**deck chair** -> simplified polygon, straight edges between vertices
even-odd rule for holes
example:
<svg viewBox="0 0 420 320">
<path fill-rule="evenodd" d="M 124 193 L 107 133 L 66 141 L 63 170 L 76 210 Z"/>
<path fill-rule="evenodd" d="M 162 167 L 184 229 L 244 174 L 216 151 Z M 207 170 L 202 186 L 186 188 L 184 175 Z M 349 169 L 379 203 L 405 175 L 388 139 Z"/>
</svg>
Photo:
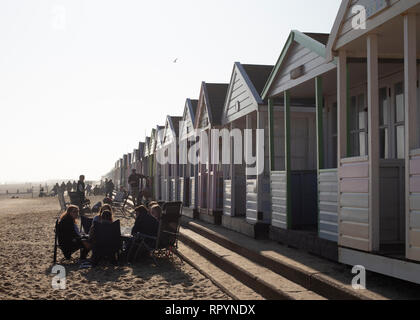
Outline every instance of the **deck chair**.
<svg viewBox="0 0 420 320">
<path fill-rule="evenodd" d="M 54 231 L 54 245 L 53 262 L 55 266 L 57 259 L 57 252 L 59 247 L 58 240 L 58 235 L 57 231 L 59 219 L 59 217 L 58 218 L 56 220 Z M 64 197 L 64 193 L 60 192 L 58 194 L 58 198 L 60 206 L 60 212 L 59 216 L 60 216 L 63 212 L 65 212 L 70 204 L 66 202 Z"/>
<path fill-rule="evenodd" d="M 159 225 L 158 233 L 156 237 L 142 234 L 136 234 L 133 249 L 137 248 L 134 257 L 134 261 L 136 261 L 138 255 L 142 249 L 148 251 L 153 259 L 155 264 L 158 265 L 155 257 L 166 257 L 173 259 L 175 254 L 183 262 L 181 257 L 178 252 L 178 237 L 182 214 L 182 202 L 171 202 L 165 204 L 165 209 L 161 217 Z"/>
<path fill-rule="evenodd" d="M 53 263 L 55 266 L 56 264 L 57 258 L 58 244 L 58 234 L 57 232 L 59 219 L 57 219 L 55 225 L 54 233 L 55 235 L 54 246 Z"/>
<path fill-rule="evenodd" d="M 81 213 L 87 209 L 91 210 L 90 209 L 90 200 L 87 199 L 81 196 L 79 193 L 75 192 L 70 192 L 69 195 L 70 199 L 70 203 L 73 205 L 78 206 L 81 212 Z"/>
<path fill-rule="evenodd" d="M 123 195 L 119 193 L 117 193 L 113 201 L 112 206 L 115 212 L 120 212 L 124 217 L 125 215 L 125 210 L 129 197 L 129 193 L 125 193 L 124 197 Z"/>
<path fill-rule="evenodd" d="M 118 220 L 111 224 L 101 223 L 95 223 L 95 241 L 92 248 L 92 259 L 94 264 L 98 263 L 103 259 L 108 259 L 115 264 L 119 260 L 119 256 L 122 246 L 121 234 L 120 225 L 120 221 Z"/>
</svg>

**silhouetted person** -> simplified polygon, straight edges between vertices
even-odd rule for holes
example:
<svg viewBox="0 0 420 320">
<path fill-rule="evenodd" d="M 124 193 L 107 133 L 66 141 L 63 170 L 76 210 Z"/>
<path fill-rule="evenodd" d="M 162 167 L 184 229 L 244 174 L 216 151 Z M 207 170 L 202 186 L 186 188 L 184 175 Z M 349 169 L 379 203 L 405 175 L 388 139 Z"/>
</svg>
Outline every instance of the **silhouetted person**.
<svg viewBox="0 0 420 320">
<path fill-rule="evenodd" d="M 132 172 L 128 179 L 128 183 L 130 186 L 130 191 L 133 198 L 133 201 L 136 206 L 138 206 L 140 201 L 139 202 L 140 192 L 140 180 L 143 179 L 147 179 L 147 177 L 136 172 L 136 169 L 132 169 Z"/>
</svg>

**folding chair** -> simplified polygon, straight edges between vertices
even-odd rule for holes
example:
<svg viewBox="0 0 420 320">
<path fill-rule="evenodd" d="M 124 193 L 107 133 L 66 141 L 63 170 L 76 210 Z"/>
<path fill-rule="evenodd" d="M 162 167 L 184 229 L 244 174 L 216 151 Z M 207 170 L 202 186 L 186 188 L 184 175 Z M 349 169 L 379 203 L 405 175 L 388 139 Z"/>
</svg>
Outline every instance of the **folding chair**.
<svg viewBox="0 0 420 320">
<path fill-rule="evenodd" d="M 181 221 L 183 204 L 180 202 L 171 202 L 165 204 L 165 209 L 161 217 L 157 236 L 151 236 L 139 233 L 135 236 L 135 240 L 132 249 L 137 248 L 134 257 L 135 262 L 139 253 L 143 249 L 147 250 L 150 254 L 156 265 L 157 265 L 156 256 L 161 257 L 167 257 L 171 259 L 176 255 L 180 258 L 181 262 L 184 262 L 178 252 L 178 242 L 179 230 Z"/>
<path fill-rule="evenodd" d="M 75 192 L 70 192 L 69 195 L 70 199 L 70 203 L 73 205 L 78 206 L 81 212 L 81 215 L 84 210 L 89 209 L 90 211 L 90 200 L 87 199 L 79 193 Z"/>
<path fill-rule="evenodd" d="M 120 221 L 118 220 L 111 224 L 103 223 L 95 223 L 94 227 L 95 239 L 94 243 L 92 247 L 92 259 L 94 264 L 98 263 L 103 259 L 110 259 L 114 263 L 119 260 L 119 256 L 122 246 L 120 223 Z"/>
<path fill-rule="evenodd" d="M 123 198 L 118 199 L 117 197 L 118 193 L 116 196 L 114 200 L 113 201 L 112 206 L 114 210 L 114 212 L 120 212 L 123 217 L 125 216 L 125 208 L 127 204 L 129 197 L 129 193 L 126 193 Z"/>
<path fill-rule="evenodd" d="M 58 223 L 59 219 L 57 219 L 55 225 L 54 233 L 55 233 L 54 247 L 53 264 L 56 265 L 57 257 L 57 253 L 59 245 L 58 244 L 58 235 L 57 231 L 58 227 Z"/>
<path fill-rule="evenodd" d="M 54 265 L 56 264 L 57 256 L 57 251 L 59 247 L 58 240 L 58 235 L 57 231 L 59 219 L 58 217 L 56 220 L 54 231 L 55 236 L 54 244 L 54 248 L 53 261 Z M 60 206 L 60 211 L 59 216 L 64 212 L 65 212 L 70 204 L 65 201 L 64 194 L 63 192 L 58 192 L 58 198 Z"/>
</svg>

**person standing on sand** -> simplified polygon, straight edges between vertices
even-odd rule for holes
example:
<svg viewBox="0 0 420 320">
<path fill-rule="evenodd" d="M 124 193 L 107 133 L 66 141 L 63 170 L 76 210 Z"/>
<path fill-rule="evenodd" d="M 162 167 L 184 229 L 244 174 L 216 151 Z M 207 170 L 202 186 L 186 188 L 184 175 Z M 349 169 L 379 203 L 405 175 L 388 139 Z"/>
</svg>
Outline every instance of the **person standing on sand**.
<svg viewBox="0 0 420 320">
<path fill-rule="evenodd" d="M 133 198 L 133 203 L 134 201 L 135 206 L 138 206 L 140 201 L 140 180 L 143 179 L 147 179 L 147 177 L 136 172 L 136 169 L 132 169 L 132 172 L 128 179 L 128 182 L 130 186 L 130 191 Z"/>
<path fill-rule="evenodd" d="M 105 188 L 106 192 L 104 193 L 106 193 L 106 197 L 112 198 L 112 196 L 115 186 L 111 178 L 107 183 L 106 181 Z"/>
<path fill-rule="evenodd" d="M 72 191 L 73 186 L 72 183 L 70 181 L 68 181 L 66 187 L 66 189 L 67 193 L 73 192 Z"/>
<path fill-rule="evenodd" d="M 85 189 L 86 191 L 85 182 L 85 177 L 86 176 L 82 175 L 79 178 L 79 180 L 76 187 L 76 191 L 80 197 L 81 200 L 84 200 L 85 198 Z"/>
<path fill-rule="evenodd" d="M 66 190 L 66 185 L 63 181 L 60 186 L 60 192 L 64 194 L 64 193 Z"/>
</svg>

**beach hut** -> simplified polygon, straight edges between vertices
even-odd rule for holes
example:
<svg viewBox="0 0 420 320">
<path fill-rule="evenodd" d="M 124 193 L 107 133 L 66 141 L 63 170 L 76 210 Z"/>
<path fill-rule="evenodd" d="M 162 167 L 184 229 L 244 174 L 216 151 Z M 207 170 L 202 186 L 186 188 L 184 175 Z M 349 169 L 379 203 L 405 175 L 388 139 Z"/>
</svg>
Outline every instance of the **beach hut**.
<svg viewBox="0 0 420 320">
<path fill-rule="evenodd" d="M 122 186 L 123 178 L 123 158 L 120 158 L 118 162 L 118 169 L 117 174 L 118 174 L 117 178 L 117 182 L 116 186 L 118 187 Z"/>
<path fill-rule="evenodd" d="M 290 34 L 277 63 L 262 93 L 263 97 L 269 99 L 270 111 L 275 99 L 283 100 L 282 137 L 280 143 L 285 151 L 279 167 L 276 152 L 277 143 L 275 138 L 277 121 L 274 112 L 270 112 L 270 136 L 273 142 L 271 156 L 271 168 L 272 219 L 270 230 L 270 238 L 296 246 L 300 246 L 312 252 L 319 253 L 332 259 L 338 259 L 337 241 L 338 233 L 338 222 L 337 201 L 338 197 L 337 148 L 336 65 L 334 61 L 326 62 L 326 45 L 329 38 L 329 34 L 304 33 L 294 30 Z"/>
<path fill-rule="evenodd" d="M 143 161 L 145 145 L 144 142 L 139 142 L 139 143 L 136 156 L 137 156 L 136 168 L 137 172 L 141 174 L 143 171 Z"/>
<path fill-rule="evenodd" d="M 202 82 L 196 116 L 195 123 L 195 127 L 199 140 L 198 193 L 198 211 L 200 219 L 216 224 L 221 224 L 223 212 L 223 173 L 221 165 L 213 164 L 211 157 L 213 153 L 211 148 L 219 146 L 212 146 L 211 139 L 211 129 L 221 129 L 221 117 L 229 84 L 214 84 Z"/>
<path fill-rule="evenodd" d="M 145 143 L 143 142 L 139 142 L 138 148 L 136 151 L 136 157 L 135 168 L 137 172 L 137 173 L 142 174 L 143 172 L 143 160 L 145 147 Z M 140 187 L 142 191 L 143 187 L 144 189 L 144 183 L 145 183 L 142 179 Z"/>
<path fill-rule="evenodd" d="M 142 174 L 146 176 L 149 176 L 150 174 L 150 152 L 150 143 L 151 139 L 148 135 L 145 139 L 145 145 L 143 163 L 143 170 Z"/>
<path fill-rule="evenodd" d="M 164 199 L 163 198 L 162 181 L 163 177 L 162 172 L 162 165 L 158 162 L 160 161 L 156 161 L 155 182 L 155 199 L 160 200 Z M 163 142 L 164 126 L 157 126 L 156 129 L 157 134 L 156 139 L 156 145 L 155 152 L 157 156 L 158 154 L 162 148 Z"/>
<path fill-rule="evenodd" d="M 420 283 L 420 258 L 420 195 L 419 82 L 420 10 L 420 0 L 362 1 L 343 0 L 341 4 L 327 47 L 328 60 L 337 59 L 338 153 L 338 177 L 339 185 L 338 206 L 338 229 L 339 261 L 351 265 L 361 264 L 368 270 L 415 282 Z"/>
<path fill-rule="evenodd" d="M 193 210 L 197 209 L 197 192 L 196 188 L 197 184 L 196 181 L 198 166 L 188 160 L 188 152 L 193 144 L 197 142 L 196 133 L 194 127 L 196 111 L 197 113 L 198 100 L 187 99 L 185 104 L 183 116 L 180 127 L 179 140 L 180 149 L 179 160 L 180 158 L 179 170 L 180 198 L 184 205 L 184 206 Z"/>
<path fill-rule="evenodd" d="M 150 138 L 148 164 L 148 168 L 149 170 L 147 176 L 149 176 L 152 183 L 150 187 L 152 191 L 152 195 L 153 199 L 156 199 L 156 192 L 155 187 L 157 183 L 156 178 L 157 180 L 156 171 L 157 167 L 156 166 L 156 150 L 157 136 L 157 132 L 156 128 L 153 128 L 151 133 Z"/>
<path fill-rule="evenodd" d="M 121 184 L 123 187 L 127 189 L 128 187 L 128 177 L 127 173 L 128 163 L 128 154 L 127 154 L 123 155 L 122 171 L 122 175 Z"/>
<path fill-rule="evenodd" d="M 234 65 L 221 120 L 222 127 L 230 132 L 229 143 L 230 158 L 228 165 L 224 164 L 224 195 L 222 224 L 226 227 L 254 237 L 256 233 L 255 225 L 265 225 L 267 232 L 271 219 L 271 213 L 269 155 L 268 140 L 268 109 L 267 102 L 262 99 L 260 95 L 274 66 L 241 64 L 237 61 Z M 235 164 L 235 148 L 239 148 L 250 155 L 256 155 L 255 164 L 251 165 L 255 169 L 262 168 L 262 172 L 251 172 L 245 162 L 241 153 L 241 162 Z M 245 140 L 245 129 L 251 130 L 252 136 L 251 150 L 247 150 L 248 146 Z M 262 142 L 256 139 L 257 129 L 263 130 Z"/>
<path fill-rule="evenodd" d="M 179 178 L 179 159 L 178 140 L 179 124 L 182 119 L 182 117 L 167 116 L 165 126 L 163 131 L 162 146 L 160 153 L 162 157 L 168 160 L 161 164 L 163 181 L 164 196 L 162 200 L 169 202 L 174 201 L 180 201 Z"/>
</svg>

